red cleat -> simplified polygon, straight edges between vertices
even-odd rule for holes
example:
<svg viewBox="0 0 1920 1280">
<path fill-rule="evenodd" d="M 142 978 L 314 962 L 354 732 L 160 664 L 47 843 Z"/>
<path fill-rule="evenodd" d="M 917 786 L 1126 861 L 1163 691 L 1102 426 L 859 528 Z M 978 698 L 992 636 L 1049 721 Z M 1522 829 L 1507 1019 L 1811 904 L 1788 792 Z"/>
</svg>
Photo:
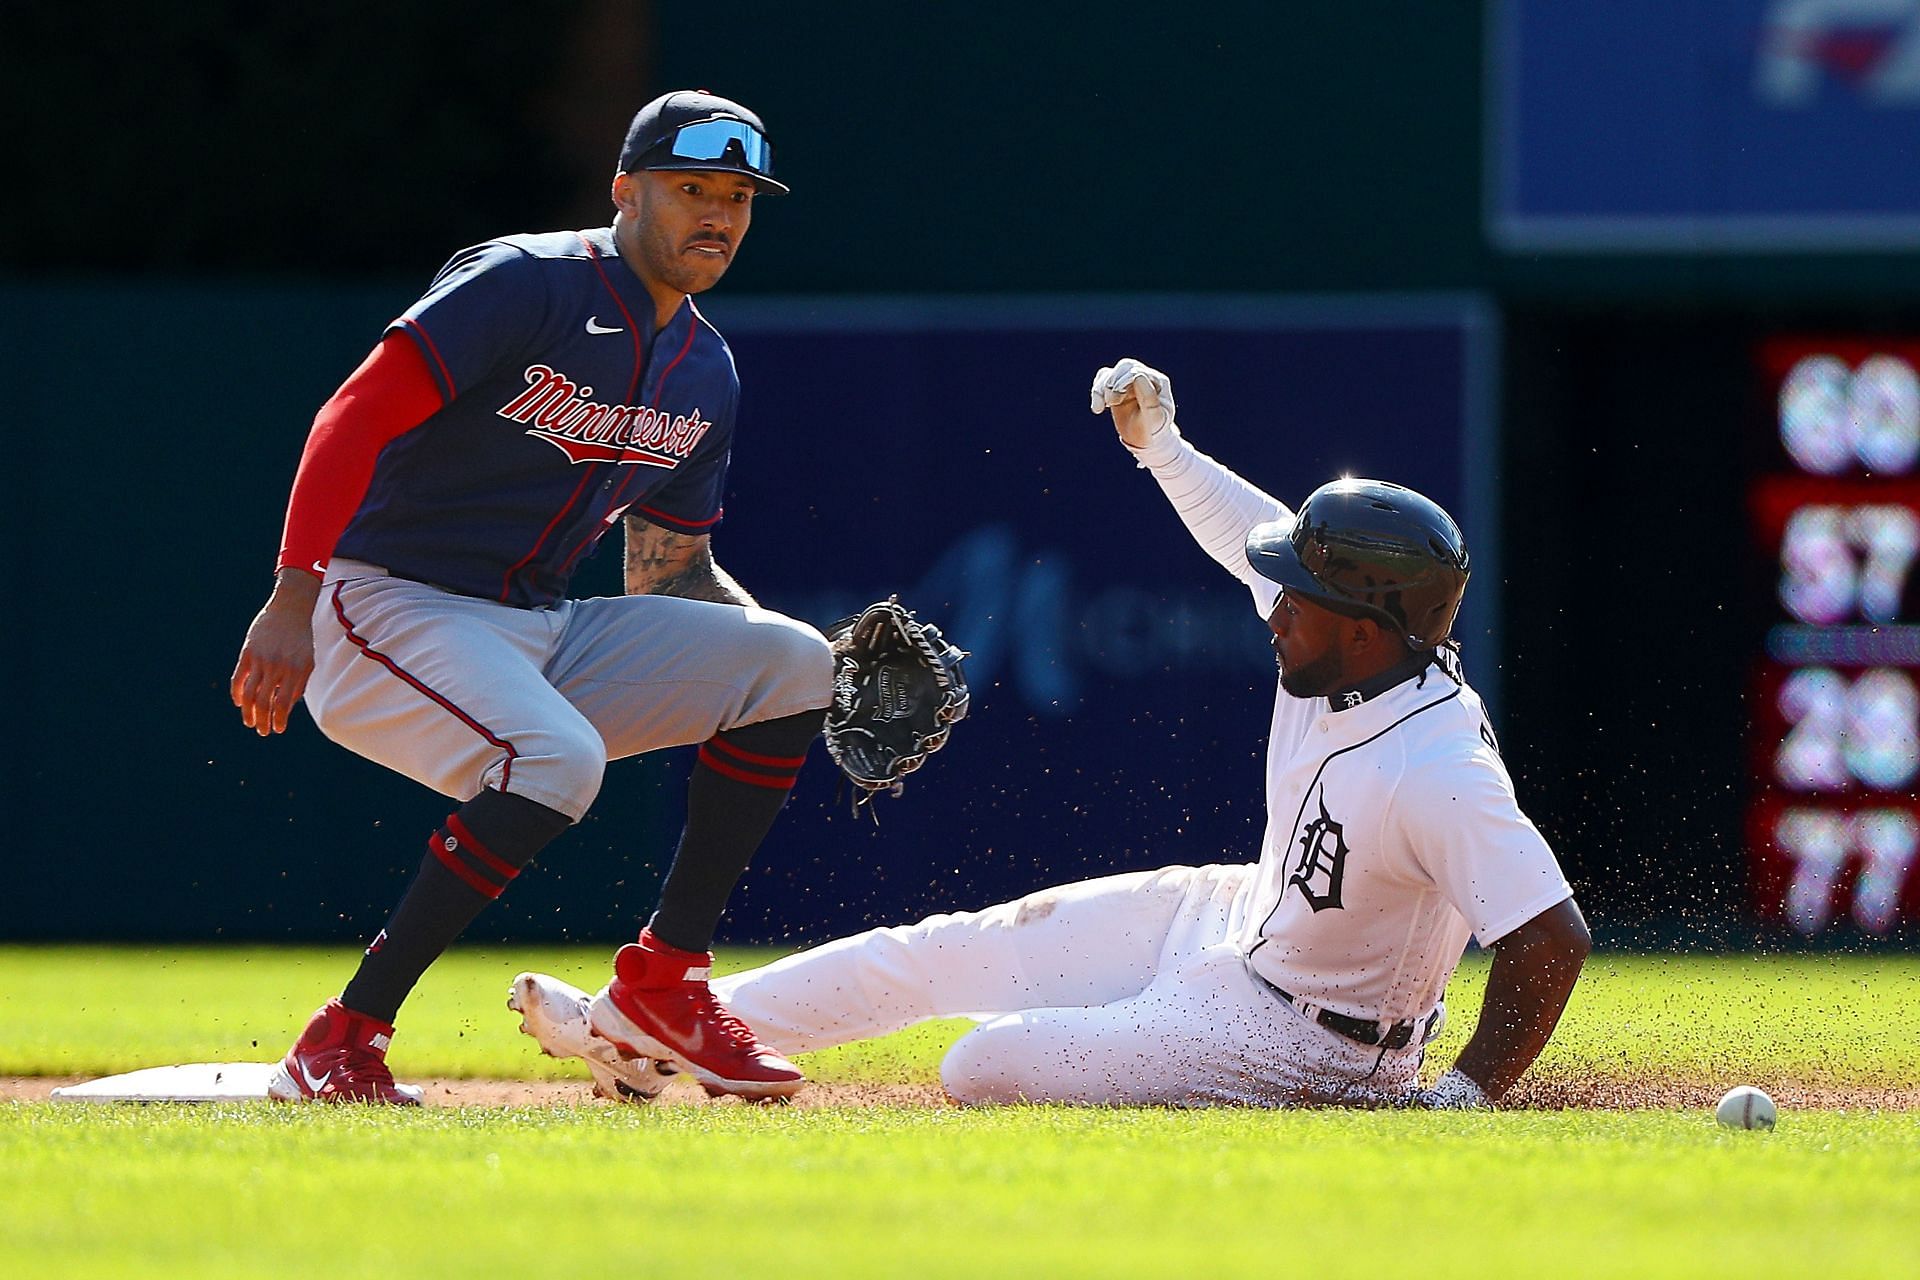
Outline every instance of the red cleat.
<svg viewBox="0 0 1920 1280">
<path fill-rule="evenodd" d="M 336 997 L 319 1008 L 268 1082 L 268 1096 L 280 1101 L 359 1102 L 409 1106 L 421 1104 L 421 1091 L 416 1087 L 396 1084 L 384 1058 L 395 1028 L 374 1018 L 347 1010 Z"/>
<path fill-rule="evenodd" d="M 695 1077 L 710 1094 L 762 1099 L 790 1098 L 804 1083 L 804 1076 L 790 1061 L 760 1044 L 748 1027 L 716 1001 L 708 984 L 713 956 L 670 947 L 644 929 L 638 943 L 622 946 L 615 958 L 615 979 L 590 1001 L 589 1017 L 593 1033 L 606 1040 L 627 1057 L 666 1060 Z"/>
</svg>

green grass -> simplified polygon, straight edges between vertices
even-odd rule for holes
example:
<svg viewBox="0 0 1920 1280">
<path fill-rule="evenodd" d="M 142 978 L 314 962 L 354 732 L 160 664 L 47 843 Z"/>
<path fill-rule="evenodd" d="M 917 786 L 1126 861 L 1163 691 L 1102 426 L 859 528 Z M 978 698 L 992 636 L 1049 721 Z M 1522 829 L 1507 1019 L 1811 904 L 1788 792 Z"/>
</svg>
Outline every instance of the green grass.
<svg viewBox="0 0 1920 1280">
<path fill-rule="evenodd" d="M 400 1276 L 636 1273 L 685 1280 L 744 1270 L 779 1276 L 1375 1275 L 1407 1268 L 1438 1277 L 1912 1276 L 1920 1269 L 1920 1114 L 1786 1110 L 1773 1134 L 1721 1131 L 1702 1110 L 1463 1114 L 768 1108 L 738 1105 L 375 1112 L 313 1108 L 60 1107 L 0 1105 L 0 1256 L 9 1275 Z M 1596 956 L 1542 1071 L 1700 1075 L 1704 1079 L 1889 1084 L 1920 1081 L 1920 958 L 1632 958 Z M 1 948 L 0 1074 L 89 1074 L 191 1059 L 270 1059 L 351 967 L 351 951 Z M 514 971 L 543 966 L 589 988 L 604 977 L 604 950 L 458 951 L 435 969 L 407 1009 L 393 1058 L 403 1074 L 571 1078 L 577 1073 L 535 1055 L 501 1002 Z M 951 1024 L 809 1060 L 816 1079 L 932 1080 Z M 1469 1030 L 1485 968 L 1471 964 L 1455 982 L 1456 1021 L 1433 1058 L 1442 1064 Z"/>
<path fill-rule="evenodd" d="M 1537 1069 L 1543 1073 L 1617 1077 L 1685 1075 L 1711 1081 L 1891 1084 L 1920 1082 L 1920 957 L 1776 956 L 1651 957 L 1602 955 L 1591 959 L 1559 1031 Z M 270 1060 L 280 1054 L 315 1006 L 338 989 L 357 959 L 353 950 L 305 948 L 157 948 L 0 946 L 0 974 L 7 975 L 6 1017 L 0 1020 L 0 1075 L 92 1075 L 185 1061 Z M 608 976 L 609 952 L 599 948 L 457 949 L 431 970 L 403 1013 L 392 1060 L 402 1075 L 556 1079 L 577 1078 L 580 1070 L 539 1057 L 502 1004 L 508 984 L 521 968 L 542 968 L 592 991 Z M 813 1055 L 806 1065 L 818 1079 L 936 1081 L 939 1054 L 964 1024 L 947 1022 L 878 1042 Z M 1469 959 L 1449 992 L 1454 1018 L 1430 1057 L 1447 1062 L 1469 1035 L 1485 977 L 1485 964 Z M 721 954 L 721 970 L 744 967 L 777 953 L 734 951 Z"/>
<path fill-rule="evenodd" d="M 0 945 L 0 975 L 6 975 L 5 1018 L 0 1019 L 0 1075 L 98 1075 L 190 1061 L 270 1061 L 280 1056 L 312 1012 L 351 975 L 359 952 L 340 948 L 176 947 L 149 949 L 95 946 L 43 947 Z M 503 1004 L 510 981 L 522 969 L 541 969 L 592 992 L 610 976 L 610 948 L 457 949 L 435 964 L 404 1008 L 390 1059 L 399 1075 L 518 1079 L 585 1079 L 581 1067 L 541 1057 Z M 887 1040 L 811 1055 L 808 1067 L 820 1079 L 936 1081 L 939 1056 L 965 1024 L 953 1022 L 918 1028 Z M 776 957 L 780 952 L 736 949 L 721 953 L 717 968 L 725 973 Z"/>
<path fill-rule="evenodd" d="M 1697 1115 L 1532 1113 L 1430 1116 L 1390 1113 L 786 1110 L 728 1105 L 708 1108 L 514 1110 L 365 1115 L 304 1109 L 13 1109 L 0 1112 L 0 1245 L 25 1275 L 450 1275 L 608 1273 L 701 1277 L 748 1269 L 784 1276 L 1065 1276 L 1285 1274 L 1370 1277 L 1403 1264 L 1435 1276 L 1705 1276 L 1910 1275 L 1920 1262 L 1915 1237 L 1920 1134 L 1908 1116 L 1801 1116 L 1773 1135 L 1724 1132 Z"/>
</svg>

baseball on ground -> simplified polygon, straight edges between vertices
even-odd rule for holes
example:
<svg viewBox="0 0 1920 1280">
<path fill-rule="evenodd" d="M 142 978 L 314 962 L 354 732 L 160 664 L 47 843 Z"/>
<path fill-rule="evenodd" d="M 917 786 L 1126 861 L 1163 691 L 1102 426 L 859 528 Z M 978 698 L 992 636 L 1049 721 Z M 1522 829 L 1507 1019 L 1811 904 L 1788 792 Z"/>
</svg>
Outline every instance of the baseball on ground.
<svg viewBox="0 0 1920 1280">
<path fill-rule="evenodd" d="M 1722 1096 L 1717 1105 L 1715 1115 L 1721 1126 L 1743 1129 L 1774 1129 L 1776 1121 L 1776 1107 L 1771 1098 L 1763 1091 L 1755 1087 L 1742 1085 L 1729 1090 Z"/>
</svg>

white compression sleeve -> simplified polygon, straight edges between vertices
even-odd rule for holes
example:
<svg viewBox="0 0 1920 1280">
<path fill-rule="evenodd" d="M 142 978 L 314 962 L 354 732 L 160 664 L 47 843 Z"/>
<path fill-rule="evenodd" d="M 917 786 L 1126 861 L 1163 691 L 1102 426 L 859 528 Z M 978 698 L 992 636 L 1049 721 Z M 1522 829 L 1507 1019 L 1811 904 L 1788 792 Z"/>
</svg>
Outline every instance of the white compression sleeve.
<svg viewBox="0 0 1920 1280">
<path fill-rule="evenodd" d="M 1128 448 L 1142 468 L 1148 469 L 1202 549 L 1242 582 L 1254 587 L 1263 581 L 1247 562 L 1245 551 L 1246 535 L 1255 525 L 1291 515 L 1288 507 L 1188 443 L 1174 424 L 1153 435 L 1145 449 Z"/>
</svg>

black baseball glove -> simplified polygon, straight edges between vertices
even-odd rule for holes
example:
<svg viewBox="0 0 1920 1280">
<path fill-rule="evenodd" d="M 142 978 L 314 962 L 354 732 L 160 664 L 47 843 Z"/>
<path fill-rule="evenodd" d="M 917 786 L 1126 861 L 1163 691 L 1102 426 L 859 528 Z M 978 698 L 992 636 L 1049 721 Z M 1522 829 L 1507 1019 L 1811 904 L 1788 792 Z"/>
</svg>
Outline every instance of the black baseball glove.
<svg viewBox="0 0 1920 1280">
<path fill-rule="evenodd" d="M 864 794 L 856 794 L 856 807 L 883 791 L 900 795 L 905 775 L 919 768 L 928 755 L 946 745 L 951 726 L 966 715 L 970 697 L 961 664 L 967 653 L 946 640 L 936 625 L 921 623 L 892 596 L 827 629 L 836 660 L 833 696 L 823 733 L 834 761 Z"/>
</svg>

